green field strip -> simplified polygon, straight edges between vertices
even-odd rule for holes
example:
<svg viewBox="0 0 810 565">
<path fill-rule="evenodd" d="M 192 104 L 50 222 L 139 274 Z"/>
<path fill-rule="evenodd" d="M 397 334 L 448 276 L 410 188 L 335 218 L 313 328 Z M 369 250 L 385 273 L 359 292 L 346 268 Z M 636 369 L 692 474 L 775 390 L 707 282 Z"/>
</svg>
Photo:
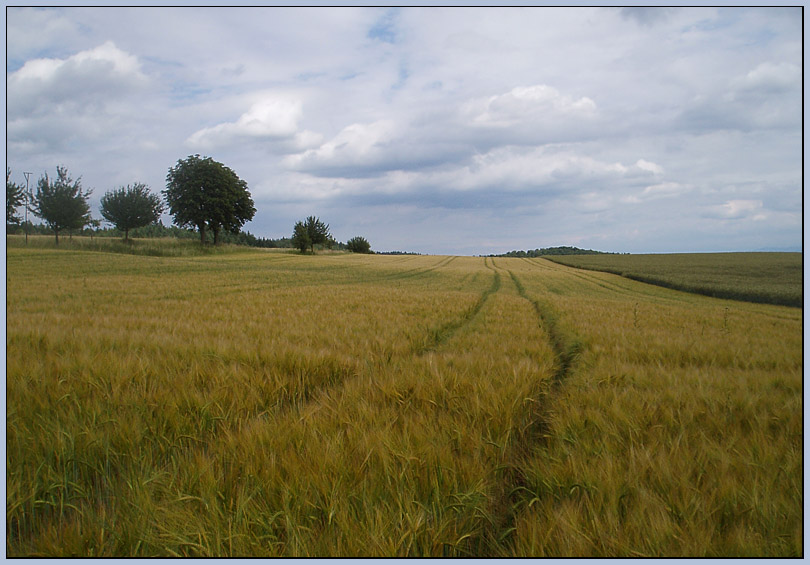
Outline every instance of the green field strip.
<svg viewBox="0 0 810 565">
<path fill-rule="evenodd" d="M 611 273 L 627 279 L 665 288 L 722 299 L 798 307 L 803 305 L 801 256 L 797 253 L 710 253 L 706 254 L 640 255 L 568 256 L 544 257 L 550 261 L 578 269 Z"/>
<path fill-rule="evenodd" d="M 659 287 L 645 288 L 644 284 L 620 278 L 619 280 L 633 286 L 624 286 L 615 282 L 604 279 L 583 269 L 579 269 L 560 263 L 556 263 L 544 259 L 522 258 L 525 262 L 539 269 L 547 269 L 554 272 L 563 272 L 572 277 L 582 281 L 591 288 L 598 287 L 607 291 L 608 295 L 621 299 L 628 297 L 637 299 L 641 296 L 661 303 L 689 301 L 688 297 L 680 297 L 670 289 L 663 291 Z M 611 273 L 605 273 L 605 275 L 618 276 Z"/>
</svg>

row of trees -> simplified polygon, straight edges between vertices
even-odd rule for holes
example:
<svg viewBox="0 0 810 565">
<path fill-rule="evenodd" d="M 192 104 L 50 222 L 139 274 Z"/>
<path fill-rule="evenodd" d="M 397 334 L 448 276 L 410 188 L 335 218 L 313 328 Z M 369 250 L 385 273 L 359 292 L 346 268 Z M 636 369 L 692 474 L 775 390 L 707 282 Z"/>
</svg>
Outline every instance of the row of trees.
<svg viewBox="0 0 810 565">
<path fill-rule="evenodd" d="M 166 189 L 162 192 L 177 227 L 198 229 L 202 243 L 206 242 L 207 233 L 212 232 L 215 246 L 221 242 L 221 233 L 239 234 L 242 226 L 253 217 L 256 211 L 246 183 L 233 170 L 209 157 L 193 155 L 179 161 L 168 171 Z M 22 220 L 17 215 L 17 208 L 24 205 L 47 224 L 55 235 L 58 245 L 60 232 L 81 230 L 87 225 L 98 227 L 101 221 L 91 218 L 88 200 L 92 190 L 82 190 L 80 178 L 73 181 L 65 166 L 57 166 L 57 176 L 52 181 L 46 173 L 39 179 L 35 193 L 27 204 L 23 187 L 10 181 L 11 171 L 7 168 L 7 229 L 21 226 Z M 103 218 L 123 233 L 127 241 L 131 230 L 158 223 L 166 207 L 159 196 L 150 192 L 148 186 L 140 182 L 105 193 L 101 200 L 100 212 Z M 304 221 L 295 223 L 291 243 L 303 252 L 309 249 L 314 253 L 315 245 L 336 245 L 329 231 L 329 226 L 311 215 Z M 362 253 L 371 252 L 369 243 L 363 237 L 355 237 L 346 245 L 349 250 Z M 251 235 L 256 245 L 272 246 L 273 240 L 260 240 Z"/>
</svg>

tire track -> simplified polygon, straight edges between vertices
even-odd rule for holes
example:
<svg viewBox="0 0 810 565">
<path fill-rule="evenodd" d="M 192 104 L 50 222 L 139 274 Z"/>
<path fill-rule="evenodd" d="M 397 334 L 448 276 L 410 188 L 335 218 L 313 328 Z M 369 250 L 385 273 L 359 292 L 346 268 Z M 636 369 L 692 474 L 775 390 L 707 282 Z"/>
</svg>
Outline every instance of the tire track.
<svg viewBox="0 0 810 565">
<path fill-rule="evenodd" d="M 550 429 L 551 406 L 558 391 L 572 371 L 582 350 L 582 344 L 573 334 L 562 327 L 557 314 L 552 305 L 530 297 L 518 276 L 510 270 L 503 269 L 508 273 L 518 295 L 530 304 L 540 327 L 548 337 L 555 358 L 554 369 L 549 383 L 541 380 L 535 386 L 535 391 L 529 404 L 528 426 L 516 431 L 509 448 L 508 463 L 499 467 L 497 481 L 501 486 L 491 506 L 495 517 L 489 530 L 484 533 L 481 541 L 493 557 L 508 553 L 504 551 L 513 541 L 517 519 L 521 509 L 528 501 L 525 491 L 528 483 L 525 470 L 536 447 L 544 448 L 548 440 Z"/>
<path fill-rule="evenodd" d="M 450 339 L 458 330 L 472 322 L 479 313 L 489 298 L 501 288 L 501 280 L 500 273 L 494 268 L 487 264 L 487 258 L 484 258 L 484 266 L 493 271 L 493 280 L 491 286 L 481 294 L 477 302 L 461 317 L 429 330 L 425 343 L 418 346 L 413 349 L 414 353 L 418 355 L 423 355 L 428 352 L 434 350 L 443 343 Z M 446 266 L 451 261 L 447 261 L 444 265 L 437 265 L 437 269 L 440 266 Z M 451 260 L 456 258 L 452 256 Z"/>
<path fill-rule="evenodd" d="M 328 357 L 321 360 L 313 360 L 306 356 L 299 358 L 285 358 L 275 369 L 289 377 L 289 382 L 296 386 L 282 388 L 280 397 L 274 405 L 279 406 L 277 414 L 296 409 L 301 409 L 324 394 L 330 393 L 343 386 L 350 379 L 359 375 L 362 371 L 362 364 L 340 362 Z M 475 303 L 458 317 L 428 329 L 421 337 L 413 338 L 406 355 L 423 355 L 435 349 L 448 340 L 460 329 L 472 322 L 492 294 L 498 291 L 501 286 L 501 278 L 499 273 L 487 265 L 485 258 L 485 266 L 493 271 L 493 280 L 491 286 L 483 291 Z M 453 256 L 442 260 L 428 269 L 414 269 L 415 273 L 408 276 L 413 276 L 444 267 L 458 257 Z M 371 364 L 382 367 L 389 366 L 393 361 L 393 356 L 371 351 L 372 356 L 379 357 L 378 362 Z"/>
</svg>

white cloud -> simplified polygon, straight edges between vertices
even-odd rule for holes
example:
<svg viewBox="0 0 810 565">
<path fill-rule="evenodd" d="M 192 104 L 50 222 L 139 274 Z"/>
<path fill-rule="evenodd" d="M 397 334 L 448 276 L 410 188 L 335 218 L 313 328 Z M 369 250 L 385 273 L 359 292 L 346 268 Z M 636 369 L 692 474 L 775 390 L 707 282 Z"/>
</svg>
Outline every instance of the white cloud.
<svg viewBox="0 0 810 565">
<path fill-rule="evenodd" d="M 53 103 L 69 103 L 77 107 L 80 102 L 108 97 L 114 93 L 120 93 L 143 84 L 147 78 L 142 74 L 137 57 L 118 49 L 113 42 L 108 41 L 98 47 L 78 53 L 65 59 L 43 58 L 28 61 L 18 70 L 9 74 L 8 81 L 9 113 L 14 114 L 35 109 L 37 105 L 45 101 Z"/>
<path fill-rule="evenodd" d="M 596 178 L 606 180 L 626 175 L 632 169 L 618 162 L 610 163 L 572 152 L 543 148 L 527 150 L 518 150 L 514 148 L 504 148 L 491 151 L 486 154 L 475 156 L 469 166 L 465 167 L 463 173 L 458 174 L 458 179 L 452 186 L 463 189 L 500 187 L 503 191 L 522 190 L 528 187 L 541 187 L 545 185 L 558 185 L 576 180 L 591 181 Z"/>
<path fill-rule="evenodd" d="M 679 196 L 691 190 L 691 187 L 675 182 L 665 182 L 657 184 L 646 186 L 643 191 L 641 196 L 642 198 L 661 197 L 670 197 Z"/>
<path fill-rule="evenodd" d="M 388 146 L 396 136 L 396 124 L 391 120 L 380 120 L 370 123 L 356 123 L 345 127 L 331 140 L 314 149 L 310 149 L 302 153 L 285 157 L 284 162 L 289 168 L 297 170 L 344 170 L 350 168 L 374 167 L 389 158 Z"/>
<path fill-rule="evenodd" d="M 471 126 L 482 127 L 507 128 L 522 124 L 542 125 L 543 121 L 571 118 L 588 118 L 596 113 L 596 103 L 586 96 L 576 99 L 562 94 L 556 89 L 547 85 L 536 85 L 526 87 L 516 87 L 505 94 L 475 99 L 463 104 L 462 114 Z"/>
<path fill-rule="evenodd" d="M 801 221 L 785 219 L 801 207 L 801 8 L 674 8 L 666 12 L 584 8 L 403 8 L 399 9 L 243 8 L 91 8 L 8 9 L 7 154 L 12 170 L 52 171 L 59 162 L 97 188 L 142 181 L 159 190 L 169 167 L 192 148 L 208 150 L 249 182 L 260 210 L 248 229 L 259 236 L 287 235 L 299 213 L 318 213 L 335 226 L 361 221 L 369 236 L 387 237 L 396 248 L 411 248 L 412 225 L 424 226 L 424 251 L 499 251 L 475 248 L 479 241 L 521 247 L 562 244 L 562 240 L 608 250 L 670 250 L 715 245 L 791 246 L 801 235 Z M 757 221 L 721 221 L 735 216 Z"/>
<path fill-rule="evenodd" d="M 250 140 L 259 141 L 286 141 L 294 148 L 298 150 L 315 145 L 321 140 L 321 136 L 309 131 L 299 131 L 298 124 L 302 115 L 302 102 L 298 100 L 276 96 L 274 97 L 265 97 L 254 104 L 234 122 L 227 122 L 198 130 L 188 137 L 187 142 L 192 147 L 207 149 L 225 146 Z"/>
<path fill-rule="evenodd" d="M 148 87 L 149 79 L 142 71 L 137 57 L 117 48 L 113 42 L 108 41 L 94 48 L 82 51 L 63 59 L 53 58 L 40 58 L 27 61 L 21 68 L 7 75 L 7 112 L 8 144 L 22 151 L 78 148 L 78 143 L 97 141 L 116 134 L 120 129 L 122 121 L 137 119 L 139 109 L 135 101 Z"/>
<path fill-rule="evenodd" d="M 763 208 L 763 204 L 761 200 L 736 199 L 727 201 L 723 204 L 710 207 L 709 214 L 719 218 L 730 219 L 740 219 L 752 216 L 756 212 Z"/>
<path fill-rule="evenodd" d="M 732 83 L 732 87 L 740 91 L 781 92 L 801 87 L 801 68 L 795 64 L 784 62 L 777 63 L 766 62 L 759 65 L 741 77 L 736 78 Z"/>
<path fill-rule="evenodd" d="M 643 159 L 639 159 L 635 164 L 637 168 L 647 171 L 657 175 L 663 174 L 664 170 L 661 166 L 653 162 L 647 161 Z"/>
</svg>

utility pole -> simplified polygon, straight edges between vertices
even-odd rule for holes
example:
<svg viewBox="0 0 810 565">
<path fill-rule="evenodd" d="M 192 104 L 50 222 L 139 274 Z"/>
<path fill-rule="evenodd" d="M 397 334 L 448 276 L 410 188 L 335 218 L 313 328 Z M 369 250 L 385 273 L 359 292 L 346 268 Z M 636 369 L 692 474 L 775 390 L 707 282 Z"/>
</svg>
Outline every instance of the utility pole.
<svg viewBox="0 0 810 565">
<path fill-rule="evenodd" d="M 32 173 L 30 172 L 23 172 L 26 180 L 25 207 L 25 241 L 27 246 L 28 240 L 28 231 L 29 227 L 28 220 L 28 214 L 30 197 L 29 190 L 29 178 Z"/>
</svg>

